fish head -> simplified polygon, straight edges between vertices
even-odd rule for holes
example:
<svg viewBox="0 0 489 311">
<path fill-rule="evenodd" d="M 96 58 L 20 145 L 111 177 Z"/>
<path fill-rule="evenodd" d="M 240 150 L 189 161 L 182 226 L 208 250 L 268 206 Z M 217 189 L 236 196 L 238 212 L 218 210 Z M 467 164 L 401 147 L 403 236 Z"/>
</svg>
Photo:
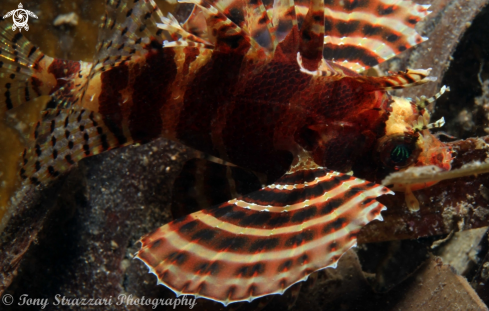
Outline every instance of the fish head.
<svg viewBox="0 0 489 311">
<path fill-rule="evenodd" d="M 375 151 L 377 157 L 384 167 L 392 171 L 403 171 L 411 167 L 436 166 L 445 171 L 450 170 L 452 158 L 452 151 L 450 147 L 438 139 L 429 129 L 439 127 L 444 124 L 444 120 L 440 119 L 434 123 L 430 123 L 430 116 L 429 112 L 423 105 L 419 105 L 417 101 L 407 98 L 392 96 L 390 106 L 391 111 L 385 127 L 385 135 L 381 137 L 377 140 Z M 436 183 L 436 181 L 419 184 L 410 185 L 411 190 L 416 190 L 431 186 Z M 403 191 L 405 187 L 402 185 L 395 185 L 394 190 Z"/>
</svg>

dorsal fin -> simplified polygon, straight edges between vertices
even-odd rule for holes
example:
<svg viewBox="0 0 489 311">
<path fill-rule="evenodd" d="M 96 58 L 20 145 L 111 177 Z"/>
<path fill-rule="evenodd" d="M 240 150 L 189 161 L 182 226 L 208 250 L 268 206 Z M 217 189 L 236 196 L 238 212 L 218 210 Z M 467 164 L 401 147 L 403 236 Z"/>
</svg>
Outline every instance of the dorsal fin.
<svg viewBox="0 0 489 311">
<path fill-rule="evenodd" d="M 192 11 L 186 21 L 181 25 L 183 29 L 192 34 L 204 40 L 209 41 L 209 37 L 208 32 L 206 19 L 204 14 L 199 6 L 194 5 Z"/>
<path fill-rule="evenodd" d="M 319 64 L 323 57 L 324 27 L 324 4 L 323 0 L 310 0 L 310 4 L 308 12 L 302 24 L 299 49 L 301 55 L 304 68 L 313 71 L 318 69 Z"/>
<path fill-rule="evenodd" d="M 275 33 L 272 27 L 271 21 L 262 0 L 256 0 L 252 1 L 246 0 L 232 0 L 228 1 L 216 1 L 211 3 L 216 9 L 227 17 L 240 27 L 264 48 L 272 53 L 276 45 L 276 38 Z"/>
<path fill-rule="evenodd" d="M 269 10 L 269 14 L 272 14 L 273 21 L 276 32 L 277 39 L 279 42 L 276 51 L 276 58 L 285 60 L 292 63 L 297 57 L 298 52 L 301 41 L 298 22 L 296 14 L 296 6 L 293 0 L 277 0 L 274 4 L 273 8 Z"/>
<path fill-rule="evenodd" d="M 250 8 L 251 13 L 249 19 L 249 30 L 250 34 L 257 42 L 271 53 L 273 53 L 278 43 L 276 33 L 276 31 L 271 19 L 267 13 L 267 11 L 262 1 L 263 0 L 256 0 L 254 1 L 248 1 L 246 2 Z"/>
<path fill-rule="evenodd" d="M 192 3 L 199 6 L 205 16 L 208 29 L 209 40 L 214 46 L 214 50 L 223 52 L 240 53 L 247 53 L 250 48 L 254 51 L 266 53 L 265 49 L 258 44 L 241 26 L 233 21 L 217 9 L 217 7 L 204 0 L 180 0 L 179 3 Z"/>
<path fill-rule="evenodd" d="M 317 71 L 322 58 L 358 73 L 378 64 L 425 40 L 414 29 L 415 24 L 429 13 L 426 6 L 415 4 L 410 0 L 358 0 L 354 1 L 332 0 L 323 1 L 315 0 L 276 0 L 273 6 L 269 3 L 266 7 L 261 0 L 247 2 L 246 0 L 220 0 L 209 2 L 205 0 L 180 1 L 194 3 L 209 11 L 215 10 L 230 20 L 223 25 L 236 29 L 238 26 L 243 32 L 244 37 L 249 36 L 254 50 L 259 52 L 251 57 L 260 58 L 260 51 L 269 56 L 274 54 L 278 45 L 278 57 L 293 61 L 298 50 L 301 54 L 303 67 L 310 71 Z M 200 11 L 195 8 L 182 29 L 190 28 L 191 24 L 201 19 L 196 32 L 204 34 Z M 215 25 L 211 27 L 207 16 L 208 29 L 215 29 Z M 175 43 L 168 46 L 185 45 Z M 206 35 L 211 36 L 211 31 L 207 31 Z"/>
<path fill-rule="evenodd" d="M 158 28 L 156 24 L 164 17 L 161 11 L 153 0 L 138 0 L 134 1 L 112 0 L 107 0 L 106 11 L 100 24 L 99 37 L 99 42 L 96 48 L 96 52 L 92 66 L 87 81 L 81 86 L 81 90 L 73 101 L 77 101 L 83 97 L 87 89 L 91 79 L 98 73 L 106 71 L 118 66 L 139 55 L 144 55 L 146 52 L 145 48 L 152 44 L 162 45 L 164 40 L 172 40 L 168 33 L 162 29 Z"/>
<path fill-rule="evenodd" d="M 293 27 L 297 26 L 296 12 L 293 0 L 275 0 L 274 4 L 272 9 L 269 9 L 269 13 L 272 17 L 275 30 L 276 31 L 277 41 L 280 42 L 291 32 Z"/>
<path fill-rule="evenodd" d="M 200 10 L 194 9 L 183 26 L 184 29 L 189 29 L 192 33 L 192 25 L 195 32 L 207 35 L 209 42 L 214 43 L 216 40 L 216 34 L 220 36 L 219 42 L 229 41 L 235 45 L 243 38 L 252 45 L 248 57 L 258 59 L 271 59 L 278 43 L 273 25 L 266 8 L 261 0 L 251 1 L 240 0 L 224 1 L 215 1 L 209 2 L 205 0 L 181 0 L 180 3 L 192 3 L 200 7 Z M 201 14 L 205 17 L 208 30 L 204 33 Z"/>
<path fill-rule="evenodd" d="M 168 16 L 161 19 L 162 23 L 158 23 L 157 26 L 161 29 L 167 30 L 174 41 L 171 42 L 179 42 L 194 43 L 193 47 L 194 46 L 198 46 L 204 48 L 213 48 L 214 46 L 209 42 L 193 34 L 186 31 L 179 23 L 171 13 L 169 13 Z M 190 43 L 185 46 L 192 46 Z M 166 44 L 165 44 L 165 46 L 171 46 Z M 176 44 L 177 46 L 180 44 Z"/>
</svg>

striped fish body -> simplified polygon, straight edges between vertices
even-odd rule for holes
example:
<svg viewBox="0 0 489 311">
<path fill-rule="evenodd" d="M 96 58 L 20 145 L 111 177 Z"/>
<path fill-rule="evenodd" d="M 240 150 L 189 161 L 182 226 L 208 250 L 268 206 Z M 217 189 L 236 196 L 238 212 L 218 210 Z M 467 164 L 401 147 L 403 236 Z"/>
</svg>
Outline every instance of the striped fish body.
<svg viewBox="0 0 489 311">
<path fill-rule="evenodd" d="M 426 7 L 404 2 L 389 4 L 375 2 L 346 4 L 341 1 L 292 3 L 278 0 L 274 6 L 237 1 L 210 3 L 198 0 L 190 17 L 181 25 L 171 16 L 165 18 L 153 1 L 137 1 L 133 4 L 122 1 L 109 2 L 103 21 L 95 62 L 89 63 L 56 60 L 46 56 L 19 34 L 7 29 L 2 36 L 13 44 L 6 49 L 5 70 L 15 77 L 5 86 L 9 95 L 5 105 L 8 110 L 38 95 L 51 95 L 53 110 L 47 111 L 33 133 L 33 146 L 24 153 L 21 177 L 35 183 L 46 183 L 66 171 L 80 159 L 117 147 L 137 142 L 146 142 L 159 137 L 174 139 L 203 152 L 243 167 L 266 174 L 272 179 L 276 179 L 286 172 L 297 148 L 308 150 L 318 165 L 341 171 L 349 171 L 356 160 L 370 154 L 380 138 L 386 135 L 385 124 L 389 117 L 391 97 L 386 90 L 427 82 L 427 71 L 401 73 L 390 77 L 377 78 L 360 76 L 356 72 L 373 65 L 423 40 L 414 30 L 414 23 L 426 14 Z M 403 32 L 373 27 L 389 21 L 404 25 Z M 28 82 L 17 83 L 13 90 L 11 84 L 24 77 Z M 17 70 L 25 75 L 14 76 Z"/>
<path fill-rule="evenodd" d="M 334 77 L 314 77 L 301 71 L 297 62 L 281 59 L 262 65 L 247 60 L 245 54 L 215 53 L 211 55 L 205 50 L 190 47 L 182 48 L 165 48 L 149 43 L 144 57 L 136 58 L 111 70 L 99 73 L 91 78 L 89 87 L 84 95 L 70 104 L 78 116 L 70 116 L 63 111 L 53 119 L 45 117 L 44 124 L 51 126 L 43 131 L 47 142 L 70 139 L 65 143 L 69 150 L 80 149 L 80 154 L 71 158 L 88 156 L 117 146 L 135 142 L 146 142 L 159 137 L 175 139 L 191 147 L 246 168 L 265 173 L 276 179 L 288 169 L 292 158 L 290 153 L 298 144 L 312 152 L 317 164 L 347 172 L 358 157 L 370 152 L 377 139 L 385 135 L 385 122 L 389 116 L 387 108 L 390 97 L 376 81 L 368 81 L 354 72 L 344 69 L 347 74 L 339 80 Z M 89 76 L 90 63 L 65 62 L 45 57 L 40 61 L 41 76 L 48 76 L 58 84 L 39 83 L 46 89 L 38 94 L 54 94 L 62 107 L 72 97 L 73 91 L 82 84 L 85 76 Z M 86 127 L 82 136 L 90 129 L 100 137 L 97 151 L 90 137 L 87 141 L 71 135 L 81 127 Z M 89 121 L 97 116 L 98 122 L 87 124 L 77 121 L 82 110 Z M 44 154 L 52 156 L 55 149 L 47 144 Z M 198 71 L 192 72 L 192 67 L 201 67 Z"/>
<path fill-rule="evenodd" d="M 196 149 L 243 167 L 267 174 L 276 179 L 287 170 L 292 159 L 290 152 L 298 145 L 312 152 L 315 160 L 319 165 L 342 171 L 348 171 L 357 158 L 371 152 L 376 141 L 385 134 L 385 123 L 388 118 L 390 97 L 382 88 L 386 86 L 380 81 L 370 81 L 347 69 L 343 69 L 344 75 L 339 79 L 335 77 L 316 77 L 303 73 L 296 60 L 278 59 L 263 65 L 248 61 L 245 54 L 217 53 L 210 54 L 205 50 L 190 47 L 182 48 L 163 48 L 152 43 L 145 47 L 146 54 L 111 70 L 96 74 L 90 81 L 89 88 L 79 101 L 75 100 L 70 106 L 89 115 L 94 113 L 104 126 L 102 131 L 98 124 L 92 124 L 97 133 L 110 136 L 99 142 L 100 148 L 96 153 L 107 150 L 114 146 L 137 142 L 146 142 L 159 137 L 174 139 Z M 54 76 L 55 81 L 62 81 L 44 93 L 56 95 L 64 106 L 67 99 L 72 99 L 72 91 L 83 81 L 78 81 L 89 75 L 90 63 L 52 61 L 50 65 L 46 59 L 47 72 Z M 68 127 L 88 126 L 78 122 L 72 126 L 65 118 L 71 118 L 63 113 L 49 122 Z M 93 142 L 80 140 L 82 156 L 92 155 L 84 151 L 94 149 Z M 68 136 L 66 131 L 60 131 L 58 140 Z M 192 67 L 201 67 L 196 71 L 192 71 Z M 71 78 L 67 85 L 66 76 Z"/>
<path fill-rule="evenodd" d="M 361 159 L 377 153 L 385 166 L 395 170 L 414 165 L 434 164 L 444 168 L 451 158 L 440 142 L 429 133 L 429 113 L 413 101 L 393 97 L 386 91 L 429 82 L 429 70 L 409 70 L 386 77 L 368 77 L 358 73 L 424 40 L 414 31 L 414 24 L 427 14 L 425 7 L 406 1 L 329 1 L 315 0 L 300 2 L 277 0 L 272 4 L 259 1 L 222 1 L 188 0 L 195 6 L 187 20 L 181 24 L 171 15 L 164 16 L 152 0 L 108 1 L 95 58 L 92 63 L 62 61 L 47 57 L 3 22 L 0 84 L 6 89 L 5 112 L 30 101 L 33 96 L 49 95 L 52 99 L 32 132 L 32 145 L 25 149 L 20 175 L 27 183 L 46 184 L 68 170 L 82 158 L 132 143 L 144 143 L 161 136 L 176 140 L 225 162 L 266 175 L 274 184 L 207 210 L 196 212 L 164 226 L 141 240 L 142 247 L 137 255 L 163 283 L 177 293 L 206 297 L 226 304 L 281 293 L 316 270 L 335 266 L 341 255 L 356 243 L 356 236 L 361 227 L 380 216 L 383 206 L 374 199 L 391 191 L 377 184 L 343 174 Z"/>
<path fill-rule="evenodd" d="M 297 62 L 272 61 L 265 65 L 248 62 L 243 54 L 215 53 L 206 59 L 200 70 L 192 74 L 189 69 L 201 62 L 199 50 L 194 48 L 167 48 L 153 51 L 139 63 L 120 66 L 116 69 L 101 74 L 101 91 L 98 110 L 113 133 L 124 135 L 119 141 L 128 140 L 143 142 L 162 136 L 177 140 L 189 146 L 240 166 L 279 177 L 287 170 L 292 159 L 290 151 L 298 144 L 314 152 L 317 164 L 337 169 L 347 169 L 343 159 L 350 158 L 350 163 L 366 152 L 370 152 L 376 140 L 385 134 L 384 125 L 389 113 L 381 108 L 387 105 L 389 97 L 385 92 L 376 90 L 377 84 L 356 81 L 357 75 L 335 81 L 327 77 L 315 78 L 301 72 Z M 363 145 L 355 144 L 355 153 L 344 141 L 366 141 Z M 320 141 L 324 136 L 342 136 L 341 142 L 334 139 Z M 114 90 L 113 85 L 127 85 L 124 89 Z M 121 77 L 128 77 L 126 82 L 121 83 Z M 115 120 L 113 115 L 121 115 L 120 120 Z M 121 94 L 131 94 L 122 99 Z M 343 148 L 333 148 L 343 143 Z M 328 123 L 330 128 L 320 127 Z"/>
</svg>

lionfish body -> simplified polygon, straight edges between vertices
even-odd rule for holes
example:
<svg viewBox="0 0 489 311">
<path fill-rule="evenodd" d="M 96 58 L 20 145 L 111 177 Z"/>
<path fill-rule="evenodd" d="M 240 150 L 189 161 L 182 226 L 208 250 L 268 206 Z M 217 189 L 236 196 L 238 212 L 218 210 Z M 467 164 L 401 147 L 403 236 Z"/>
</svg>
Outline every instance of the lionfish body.
<svg viewBox="0 0 489 311">
<path fill-rule="evenodd" d="M 193 213 L 166 225 L 143 238 L 138 258 L 145 262 L 161 283 L 178 293 L 206 297 L 226 304 L 282 292 L 314 271 L 335 265 L 343 253 L 355 244 L 358 231 L 371 220 L 378 219 L 384 206 L 374 199 L 391 191 L 383 186 L 345 174 L 360 159 L 378 153 L 392 169 L 433 164 L 449 170 L 450 153 L 427 129 L 429 114 L 408 100 L 393 97 L 386 91 L 428 82 L 428 70 L 411 70 L 387 77 L 366 77 L 356 73 L 383 61 L 423 40 L 414 29 L 415 23 L 427 14 L 426 8 L 406 0 L 299 2 L 280 0 L 265 4 L 260 1 L 191 1 L 195 6 L 187 21 L 181 24 L 170 15 L 166 18 L 151 0 L 109 1 L 101 27 L 100 41 L 94 63 L 64 61 L 47 57 L 3 21 L 0 51 L 0 87 L 4 88 L 3 113 L 43 94 L 53 98 L 32 133 L 33 144 L 24 153 L 20 175 L 27 182 L 45 184 L 67 171 L 81 159 L 117 147 L 164 137 L 179 141 L 206 154 L 263 175 L 273 184 L 214 207 Z"/>
</svg>

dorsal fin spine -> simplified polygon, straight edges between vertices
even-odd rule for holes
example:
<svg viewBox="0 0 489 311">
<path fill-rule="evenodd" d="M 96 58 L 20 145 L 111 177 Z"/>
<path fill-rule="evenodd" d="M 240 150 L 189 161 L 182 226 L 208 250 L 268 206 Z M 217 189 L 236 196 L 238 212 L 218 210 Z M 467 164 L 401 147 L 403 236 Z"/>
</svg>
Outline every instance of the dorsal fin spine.
<svg viewBox="0 0 489 311">
<path fill-rule="evenodd" d="M 310 0 L 310 7 L 301 28 L 301 39 L 299 49 L 302 57 L 303 65 L 306 69 L 313 71 L 318 69 L 320 62 L 323 57 L 322 54 L 324 42 L 324 24 L 325 26 L 324 14 L 325 8 L 322 0 Z"/>
<path fill-rule="evenodd" d="M 218 10 L 215 6 L 210 5 L 207 1 L 203 0 L 179 0 L 178 3 L 190 3 L 199 6 L 202 11 L 206 16 L 208 27 L 214 28 L 221 23 L 230 26 L 226 30 L 226 34 L 237 34 L 241 32 L 243 33 L 248 41 L 251 45 L 252 49 L 256 51 L 264 50 L 251 36 L 249 33 L 231 20 L 224 14 Z M 210 18 L 213 16 L 217 17 L 220 21 L 215 25 L 209 24 Z"/>
<path fill-rule="evenodd" d="M 169 31 L 171 33 L 175 33 L 181 36 L 180 40 L 191 41 L 191 42 L 200 43 L 206 46 L 210 47 L 214 46 L 211 43 L 188 32 L 182 28 L 179 24 L 175 25 L 173 22 L 166 18 L 164 18 L 163 20 L 162 18 L 162 23 L 158 23 L 157 26 L 161 29 Z"/>
<path fill-rule="evenodd" d="M 266 9 L 262 1 L 263 0 L 256 0 L 256 5 L 255 10 L 258 10 L 258 15 L 260 16 L 260 20 L 265 20 L 266 28 L 270 38 L 271 47 L 270 47 L 269 51 L 273 54 L 278 43 L 276 33 L 276 27 L 273 26 L 272 20 L 268 14 Z"/>
</svg>

